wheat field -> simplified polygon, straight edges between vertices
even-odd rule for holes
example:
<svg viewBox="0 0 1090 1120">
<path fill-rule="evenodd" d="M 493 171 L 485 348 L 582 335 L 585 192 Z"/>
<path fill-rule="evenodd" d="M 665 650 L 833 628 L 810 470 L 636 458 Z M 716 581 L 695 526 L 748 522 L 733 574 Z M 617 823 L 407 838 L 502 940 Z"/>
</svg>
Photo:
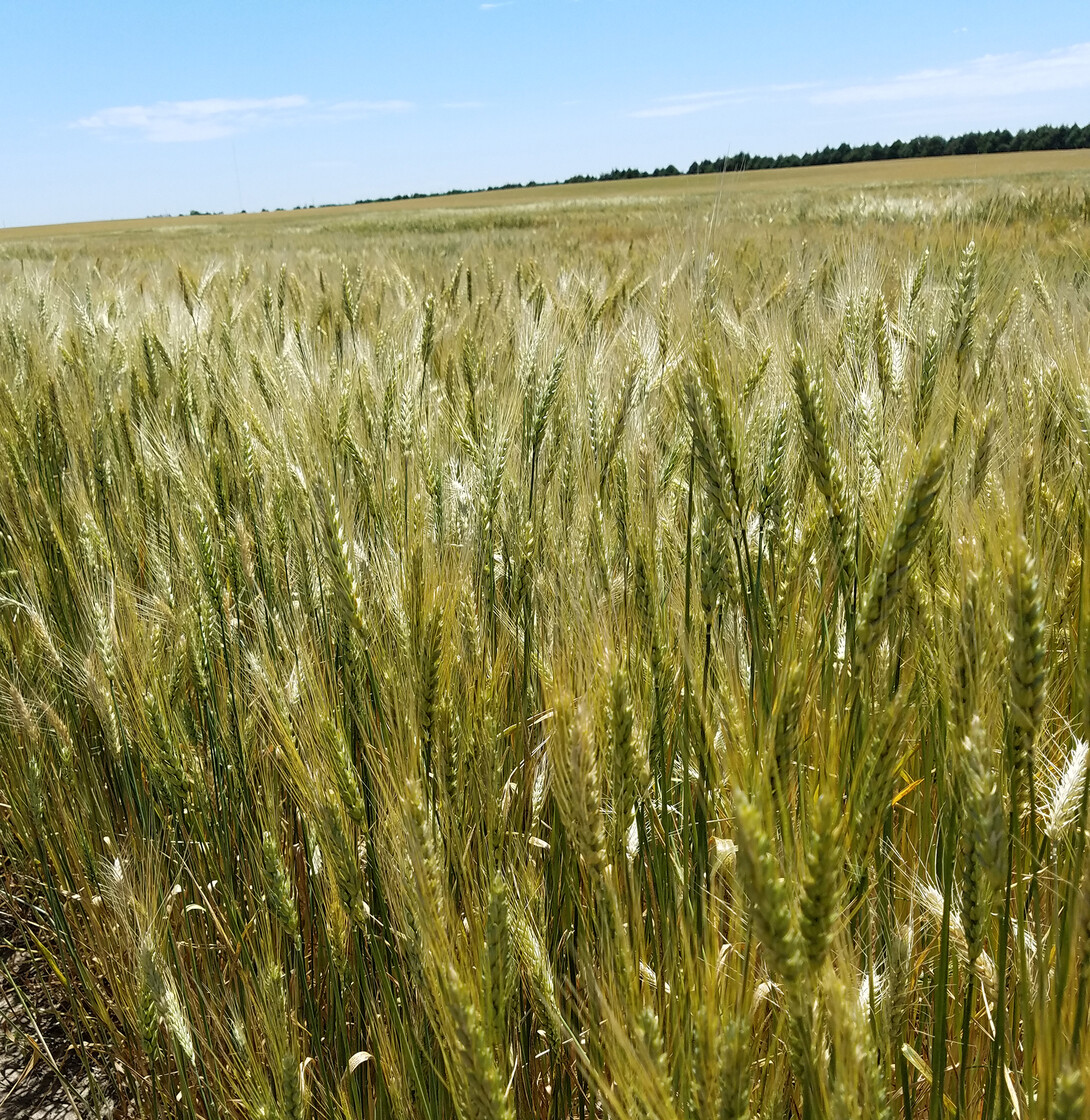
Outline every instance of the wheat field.
<svg viewBox="0 0 1090 1120">
<path fill-rule="evenodd" d="M 1052 170 L 1034 176 L 844 185 L 781 177 L 781 187 L 724 193 L 556 193 L 513 206 L 382 208 L 4 237 L 0 257 L 0 939 L 32 962 L 16 986 L 29 1017 L 59 1022 L 64 1044 L 11 1020 L 15 1042 L 123 1116 L 209 1118 L 895 1118 L 1082 1118 L 1090 1066 L 1090 862 L 1086 857 L 1090 697 L 1090 175 Z"/>
</svg>

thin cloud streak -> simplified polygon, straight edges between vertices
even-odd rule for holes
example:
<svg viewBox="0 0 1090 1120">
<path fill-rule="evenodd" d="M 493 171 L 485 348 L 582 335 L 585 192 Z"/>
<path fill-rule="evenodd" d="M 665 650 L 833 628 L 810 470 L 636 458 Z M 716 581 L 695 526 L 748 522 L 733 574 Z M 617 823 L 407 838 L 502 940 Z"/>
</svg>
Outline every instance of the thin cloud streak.
<svg viewBox="0 0 1090 1120">
<path fill-rule="evenodd" d="M 784 96 L 815 88 L 814 83 L 789 83 L 751 87 L 677 95 L 662 98 L 653 106 L 631 112 L 629 116 L 635 118 L 661 118 L 682 116 L 731 105 L 739 105 L 762 100 L 780 99 Z"/>
<path fill-rule="evenodd" d="M 898 76 L 889 81 L 855 85 L 819 92 L 810 99 L 813 104 L 844 105 L 940 99 L 987 99 L 1068 90 L 1090 88 L 1090 43 L 1082 43 L 1034 57 L 1022 53 L 984 56 L 957 67 L 923 70 Z"/>
<path fill-rule="evenodd" d="M 412 108 L 412 103 L 398 100 L 372 101 L 352 100 L 325 105 L 313 103 L 302 94 L 263 99 L 233 99 L 215 98 L 106 108 L 73 123 L 73 127 L 94 131 L 108 135 L 136 135 L 151 143 L 183 143 L 221 139 L 257 129 L 324 120 L 355 120 L 382 113 L 402 112 Z"/>
<path fill-rule="evenodd" d="M 777 84 L 676 95 L 659 99 L 655 104 L 628 113 L 629 117 L 647 119 L 679 117 L 731 106 L 788 101 L 798 98 L 818 106 L 846 106 L 945 99 L 950 103 L 986 100 L 1090 88 L 1090 43 L 1082 43 L 1035 56 L 1022 53 L 984 56 L 950 68 L 921 70 L 900 75 L 887 81 L 830 87 L 821 83 Z"/>
</svg>

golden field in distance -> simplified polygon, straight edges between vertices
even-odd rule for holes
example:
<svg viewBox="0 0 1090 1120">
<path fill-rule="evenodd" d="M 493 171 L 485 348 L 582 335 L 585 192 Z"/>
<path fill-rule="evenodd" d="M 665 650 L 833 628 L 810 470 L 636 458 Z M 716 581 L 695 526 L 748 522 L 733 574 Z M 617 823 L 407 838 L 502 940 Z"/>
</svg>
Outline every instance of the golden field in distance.
<svg viewBox="0 0 1090 1120">
<path fill-rule="evenodd" d="M 1090 172 L 1090 150 L 1076 150 L 909 159 L 803 168 L 577 184 L 560 184 L 361 204 L 320 206 L 312 210 L 285 210 L 260 213 L 143 218 L 0 229 L 0 242 L 96 237 L 110 234 L 229 230 L 237 235 L 269 231 L 285 223 L 293 227 L 312 222 L 321 225 L 335 220 L 411 211 L 487 209 L 598 201 L 656 201 L 678 204 L 746 194 L 777 195 L 831 188 L 880 188 L 887 185 L 976 184 L 1013 181 L 1035 182 L 1041 176 L 1080 184 Z"/>
</svg>

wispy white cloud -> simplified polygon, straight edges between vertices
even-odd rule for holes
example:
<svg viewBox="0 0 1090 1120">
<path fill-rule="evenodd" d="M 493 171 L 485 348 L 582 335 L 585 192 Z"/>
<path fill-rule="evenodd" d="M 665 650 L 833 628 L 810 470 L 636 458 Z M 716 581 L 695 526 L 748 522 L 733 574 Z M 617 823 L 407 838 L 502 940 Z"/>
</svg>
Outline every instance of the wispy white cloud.
<svg viewBox="0 0 1090 1120">
<path fill-rule="evenodd" d="M 952 104 L 1035 94 L 1090 89 L 1090 43 L 1082 43 L 1038 55 L 1019 53 L 984 56 L 953 67 L 913 71 L 885 81 L 836 86 L 823 83 L 775 84 L 674 95 L 629 113 L 634 118 L 669 118 L 699 113 L 729 106 L 797 100 L 815 105 L 847 106 L 879 103 L 946 100 Z"/>
<path fill-rule="evenodd" d="M 813 83 L 792 83 L 757 86 L 670 96 L 659 99 L 654 105 L 629 113 L 634 118 L 657 118 L 682 116 L 730 105 L 739 105 L 759 100 L 774 99 L 815 88 Z"/>
<path fill-rule="evenodd" d="M 345 101 L 327 104 L 315 103 L 301 94 L 263 99 L 230 99 L 216 98 L 186 101 L 163 101 L 143 106 L 138 105 L 107 108 L 74 122 L 74 126 L 113 135 L 126 134 L 135 135 L 152 142 L 189 142 L 219 139 L 260 128 L 318 120 L 354 120 L 377 114 L 404 111 L 412 107 L 411 102 L 395 100 L 375 101 Z"/>
<path fill-rule="evenodd" d="M 954 67 L 922 70 L 901 75 L 887 81 L 853 85 L 820 91 L 811 97 L 814 104 L 840 105 L 945 99 L 956 100 L 977 100 L 1090 88 L 1090 43 L 1082 43 L 1036 56 L 1020 53 L 985 56 Z"/>
<path fill-rule="evenodd" d="M 178 142 L 217 139 L 250 129 L 284 121 L 310 104 L 306 97 L 294 95 L 264 99 L 227 99 L 217 98 L 187 101 L 159 102 L 144 106 L 137 105 L 106 108 L 75 122 L 76 127 L 107 132 L 133 132 L 142 134 L 145 139 L 158 142 Z"/>
<path fill-rule="evenodd" d="M 493 0 L 493 2 L 486 2 L 478 4 L 481 11 L 489 11 L 514 5 L 514 0 Z"/>
</svg>

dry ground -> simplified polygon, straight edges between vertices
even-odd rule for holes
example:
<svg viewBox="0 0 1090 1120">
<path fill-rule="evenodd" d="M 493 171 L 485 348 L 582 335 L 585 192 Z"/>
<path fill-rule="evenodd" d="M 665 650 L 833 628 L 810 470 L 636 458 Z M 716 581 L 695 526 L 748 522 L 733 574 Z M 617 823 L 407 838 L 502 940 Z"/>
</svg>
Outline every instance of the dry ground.
<svg viewBox="0 0 1090 1120">
<path fill-rule="evenodd" d="M 94 1113 L 77 1109 L 72 1100 L 72 1091 L 80 1096 L 81 1079 L 71 1060 L 73 1056 L 66 1053 L 67 1043 L 64 1035 L 49 1015 L 42 1015 L 37 1028 L 31 1026 L 27 1013 L 12 993 L 8 976 L 23 984 L 27 982 L 25 954 L 5 948 L 0 938 L 0 1119 L 5 1120 L 79 1120 Z M 56 1061 L 66 1068 L 77 1088 L 67 1092 L 54 1072 L 51 1061 Z M 34 991 L 31 983 L 27 991 Z"/>
</svg>

